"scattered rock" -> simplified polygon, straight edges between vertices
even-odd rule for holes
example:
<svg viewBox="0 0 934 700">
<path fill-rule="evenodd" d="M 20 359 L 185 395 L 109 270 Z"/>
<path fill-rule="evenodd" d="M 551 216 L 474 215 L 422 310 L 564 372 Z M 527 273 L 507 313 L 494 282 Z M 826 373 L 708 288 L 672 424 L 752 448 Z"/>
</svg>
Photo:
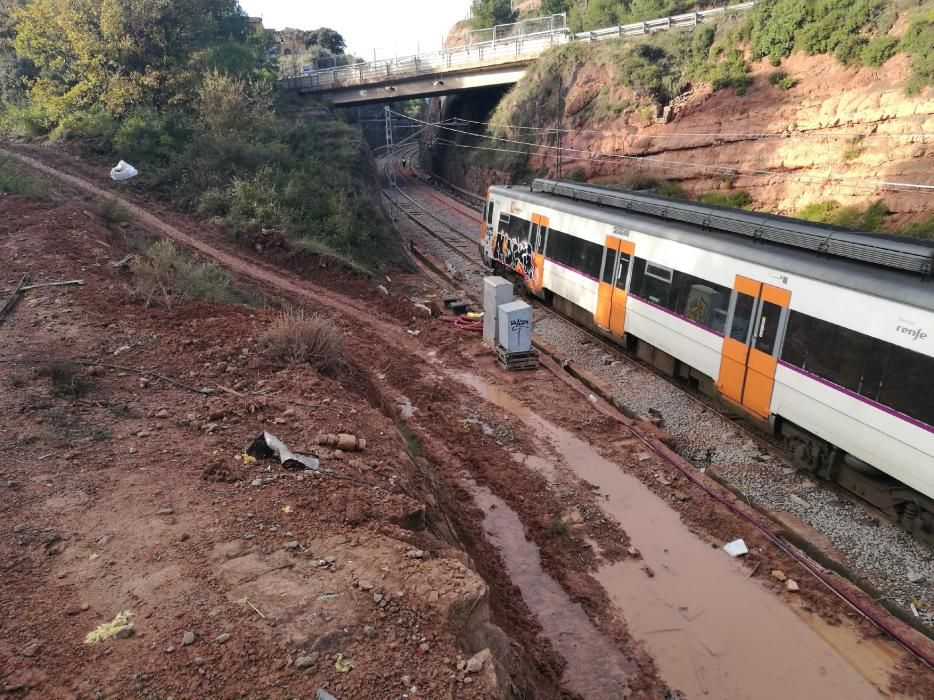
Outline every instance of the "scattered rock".
<svg viewBox="0 0 934 700">
<path fill-rule="evenodd" d="M 294 660 L 294 667 L 303 669 L 311 666 L 317 661 L 319 656 L 318 652 L 313 652 L 312 654 L 300 656 Z"/>
<path fill-rule="evenodd" d="M 251 486 L 256 487 L 258 487 L 262 485 L 262 480 L 259 478 L 257 478 L 252 481 L 251 482 Z"/>
<path fill-rule="evenodd" d="M 412 549 L 406 552 L 406 557 L 417 559 L 421 559 L 425 558 L 426 554 L 425 550 L 417 549 Z"/>
<path fill-rule="evenodd" d="M 97 546 L 103 547 L 107 545 L 113 538 L 113 534 L 106 534 L 100 538 L 97 542 Z"/>
<path fill-rule="evenodd" d="M 411 686 L 412 684 L 412 677 L 408 675 L 403 675 L 400 680 L 401 680 L 402 685 L 407 688 Z"/>
<path fill-rule="evenodd" d="M 134 625 L 131 623 L 120 627 L 115 631 L 114 636 L 119 639 L 125 639 L 131 637 L 134 633 Z"/>
<path fill-rule="evenodd" d="M 466 662 L 465 668 L 468 673 L 478 673 L 483 669 L 483 663 L 476 655 Z"/>
<path fill-rule="evenodd" d="M 157 515 L 170 515 L 174 514 L 174 509 L 170 507 L 160 509 L 157 513 Z"/>
<path fill-rule="evenodd" d="M 183 636 L 182 643 L 185 646 L 193 644 L 195 642 L 196 636 L 193 631 L 186 631 Z"/>
<path fill-rule="evenodd" d="M 651 455 L 649 453 L 643 452 L 637 456 L 637 458 L 639 462 L 643 462 L 647 461 L 651 459 Z"/>
<path fill-rule="evenodd" d="M 169 411 L 165 408 L 160 408 L 155 415 L 156 418 L 164 419 L 170 417 Z"/>
<path fill-rule="evenodd" d="M 206 660 L 202 657 L 196 657 L 193 661 L 194 665 L 196 666 L 200 666 L 204 665 L 205 661 Z"/>
<path fill-rule="evenodd" d="M 28 646 L 21 652 L 24 657 L 30 658 L 34 657 L 38 652 L 41 646 L 41 643 L 33 643 Z"/>
<path fill-rule="evenodd" d="M 215 639 L 216 643 L 221 644 L 225 644 L 230 638 L 230 634 L 226 633 L 224 633 L 220 635 Z"/>
<path fill-rule="evenodd" d="M 365 626 L 363 631 L 366 637 L 371 639 L 376 637 L 377 633 L 374 627 L 370 626 Z"/>
<path fill-rule="evenodd" d="M 26 530 L 27 526 L 24 524 L 18 524 L 13 528 L 14 533 L 20 533 Z"/>
<path fill-rule="evenodd" d="M 785 583 L 786 590 L 790 592 L 795 592 L 799 591 L 799 586 L 793 579 L 788 579 Z"/>
<path fill-rule="evenodd" d="M 299 542 L 297 541 L 291 541 L 287 543 L 286 542 L 285 548 L 289 549 L 290 550 L 297 550 L 300 546 Z"/>
<path fill-rule="evenodd" d="M 165 652 L 165 653 L 170 654 L 174 652 L 176 648 L 172 645 L 170 645 L 166 647 Z"/>
<path fill-rule="evenodd" d="M 771 570 L 771 576 L 779 581 L 786 581 L 787 577 L 781 570 Z"/>
<path fill-rule="evenodd" d="M 915 584 L 922 582 L 925 578 L 924 574 L 920 572 L 908 571 L 907 578 L 910 583 Z"/>
<path fill-rule="evenodd" d="M 374 585 L 370 581 L 361 579 L 358 584 L 359 588 L 364 591 L 368 591 L 373 589 Z"/>
</svg>

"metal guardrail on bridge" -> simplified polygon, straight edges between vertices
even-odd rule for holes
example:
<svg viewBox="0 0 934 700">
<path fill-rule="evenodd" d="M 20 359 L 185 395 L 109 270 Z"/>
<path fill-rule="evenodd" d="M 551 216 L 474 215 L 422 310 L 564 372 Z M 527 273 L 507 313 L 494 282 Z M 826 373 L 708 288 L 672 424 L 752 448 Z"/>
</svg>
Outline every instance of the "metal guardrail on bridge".
<svg viewBox="0 0 934 700">
<path fill-rule="evenodd" d="M 313 92 L 365 86 L 440 74 L 452 71 L 533 60 L 550 47 L 576 41 L 597 41 L 650 34 L 673 29 L 691 27 L 718 19 L 722 16 L 747 10 L 756 5 L 753 0 L 734 5 L 574 34 L 567 27 L 566 15 L 562 14 L 471 32 L 452 38 L 466 43 L 434 52 L 311 71 L 281 79 L 282 88 Z"/>
</svg>

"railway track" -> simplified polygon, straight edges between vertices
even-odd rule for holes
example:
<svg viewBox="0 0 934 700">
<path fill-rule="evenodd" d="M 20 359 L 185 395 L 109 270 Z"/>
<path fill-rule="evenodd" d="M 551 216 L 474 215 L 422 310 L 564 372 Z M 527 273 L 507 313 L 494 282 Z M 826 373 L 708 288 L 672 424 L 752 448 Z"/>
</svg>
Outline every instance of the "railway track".
<svg viewBox="0 0 934 700">
<path fill-rule="evenodd" d="M 531 299 L 539 310 L 570 324 L 610 357 L 638 370 L 648 370 L 648 374 L 674 388 L 701 412 L 706 411 L 733 428 L 741 438 L 749 441 L 782 466 L 781 472 L 803 474 L 802 478 L 820 481 L 818 488 L 824 490 L 828 497 L 850 504 L 851 511 L 864 512 L 873 519 L 889 524 L 894 528 L 900 527 L 888 515 L 870 505 L 839 485 L 816 477 L 795 467 L 789 457 L 774 439 L 743 420 L 742 416 L 733 415 L 714 400 L 689 386 L 684 385 L 639 358 L 632 352 L 579 323 L 537 299 Z M 459 258 L 470 261 L 472 270 L 476 271 L 477 280 L 491 272 L 479 259 L 479 250 L 476 240 L 430 213 L 428 207 L 407 196 L 408 209 L 405 213 L 427 234 L 452 249 L 456 249 Z M 865 560 L 858 554 L 846 554 L 847 558 L 854 555 L 856 564 L 845 563 L 827 556 L 810 541 L 810 536 L 806 534 L 790 535 L 797 545 L 819 560 L 826 567 L 831 568 L 853 581 L 866 582 L 862 567 Z M 898 604 L 884 594 L 876 592 L 876 584 L 870 584 L 867 590 L 899 618 L 928 635 L 932 633 L 909 609 L 907 602 Z M 717 480 L 736 494 L 741 500 L 751 501 L 744 483 L 730 483 L 730 478 L 717 476 Z M 775 507 L 769 498 L 764 498 L 761 493 L 751 496 L 761 503 L 754 507 L 771 518 Z M 714 465 L 688 448 L 687 452 L 680 450 L 688 460 L 701 469 Z M 480 217 L 467 214 L 452 203 L 446 208 L 470 222 L 479 222 Z M 420 177 L 418 185 L 432 188 L 442 197 L 450 197 L 442 189 Z M 465 250 L 463 244 L 452 246 L 450 241 L 455 234 L 471 242 Z M 822 526 L 814 524 L 815 528 L 823 534 Z M 785 486 L 786 490 L 791 491 L 795 488 Z"/>
</svg>

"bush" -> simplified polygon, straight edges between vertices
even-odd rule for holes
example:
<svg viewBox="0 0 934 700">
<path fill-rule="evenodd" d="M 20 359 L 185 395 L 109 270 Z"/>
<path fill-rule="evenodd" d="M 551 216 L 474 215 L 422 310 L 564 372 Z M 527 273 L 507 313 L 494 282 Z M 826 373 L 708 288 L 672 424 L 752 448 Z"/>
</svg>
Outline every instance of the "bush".
<svg viewBox="0 0 934 700">
<path fill-rule="evenodd" d="M 721 191 L 714 191 L 701 194 L 697 199 L 700 203 L 738 209 L 748 209 L 752 203 L 752 199 L 748 192 L 743 190 L 736 190 L 727 192 Z"/>
<path fill-rule="evenodd" d="M 860 55 L 860 59 L 862 63 L 868 66 L 878 68 L 888 61 L 896 53 L 899 43 L 897 38 L 886 35 L 873 38 L 865 45 Z"/>
<path fill-rule="evenodd" d="M 912 73 L 906 88 L 910 95 L 919 92 L 927 86 L 934 85 L 934 8 L 918 15 L 914 20 L 900 42 L 900 49 L 909 54 L 912 61 Z"/>
<path fill-rule="evenodd" d="M 585 182 L 587 179 L 586 171 L 581 167 L 573 169 L 567 176 L 567 179 L 571 181 L 578 182 Z"/>
<path fill-rule="evenodd" d="M 128 210 L 114 197 L 106 200 L 98 206 L 98 212 L 105 221 L 109 228 L 132 220 L 132 216 Z"/>
<path fill-rule="evenodd" d="M 306 363 L 310 364 L 323 374 L 333 373 L 345 365 L 343 357 L 344 351 L 343 334 L 333 321 L 320 314 L 307 314 L 302 310 L 293 310 L 279 315 L 260 338 L 260 342 L 267 357 L 279 366 Z"/>
<path fill-rule="evenodd" d="M 930 215 L 924 220 L 912 223 L 907 225 L 897 232 L 901 235 L 924 239 L 934 239 L 934 215 Z"/>
<path fill-rule="evenodd" d="M 134 260 L 130 267 L 136 279 L 136 292 L 145 299 L 146 307 L 157 300 L 172 312 L 184 301 L 205 299 L 219 301 L 228 301 L 231 297 L 229 274 L 215 263 L 195 263 L 177 250 L 171 241 L 161 240 L 150 245 L 144 255 Z"/>
<path fill-rule="evenodd" d="M 885 217 L 891 212 L 882 200 L 878 200 L 870 204 L 864 209 L 854 206 L 841 206 L 837 201 L 828 201 L 811 203 L 798 212 L 797 217 L 803 219 L 820 223 L 825 223 L 860 230 L 877 231 L 882 229 Z"/>
<path fill-rule="evenodd" d="M 78 367 L 72 363 L 59 361 L 50 361 L 39 366 L 37 370 L 38 376 L 48 378 L 53 396 L 75 400 L 86 394 L 89 387 L 88 383 L 81 375 Z"/>
<path fill-rule="evenodd" d="M 52 188 L 48 182 L 28 175 L 6 162 L 0 162 L 0 195 L 11 194 L 17 194 L 31 196 L 39 198 L 47 198 L 51 196 Z"/>
<path fill-rule="evenodd" d="M 775 71 L 770 74 L 768 79 L 770 84 L 780 89 L 785 91 L 789 90 L 796 85 L 796 80 L 783 71 Z"/>
<path fill-rule="evenodd" d="M 113 135 L 112 148 L 120 158 L 135 163 L 164 165 L 178 152 L 182 149 L 188 135 L 179 125 L 178 119 L 151 109 L 138 109 L 123 119 Z"/>
</svg>

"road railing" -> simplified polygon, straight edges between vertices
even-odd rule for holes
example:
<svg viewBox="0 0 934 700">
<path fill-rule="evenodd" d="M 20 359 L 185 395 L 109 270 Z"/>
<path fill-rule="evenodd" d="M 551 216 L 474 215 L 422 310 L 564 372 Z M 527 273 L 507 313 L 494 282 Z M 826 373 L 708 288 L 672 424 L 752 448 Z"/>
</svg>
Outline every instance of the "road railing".
<svg viewBox="0 0 934 700">
<path fill-rule="evenodd" d="M 443 85 L 443 73 L 513 62 L 519 63 L 533 60 L 551 47 L 577 41 L 591 42 L 645 35 L 675 29 L 690 28 L 744 12 L 756 4 L 753 0 L 733 5 L 574 34 L 570 31 L 564 14 L 468 32 L 450 37 L 448 42 L 457 44 L 438 51 L 316 70 L 303 70 L 302 74 L 288 76 L 280 80 L 284 88 L 312 92 L 375 85 L 433 75 L 438 76 L 438 84 Z"/>
</svg>

